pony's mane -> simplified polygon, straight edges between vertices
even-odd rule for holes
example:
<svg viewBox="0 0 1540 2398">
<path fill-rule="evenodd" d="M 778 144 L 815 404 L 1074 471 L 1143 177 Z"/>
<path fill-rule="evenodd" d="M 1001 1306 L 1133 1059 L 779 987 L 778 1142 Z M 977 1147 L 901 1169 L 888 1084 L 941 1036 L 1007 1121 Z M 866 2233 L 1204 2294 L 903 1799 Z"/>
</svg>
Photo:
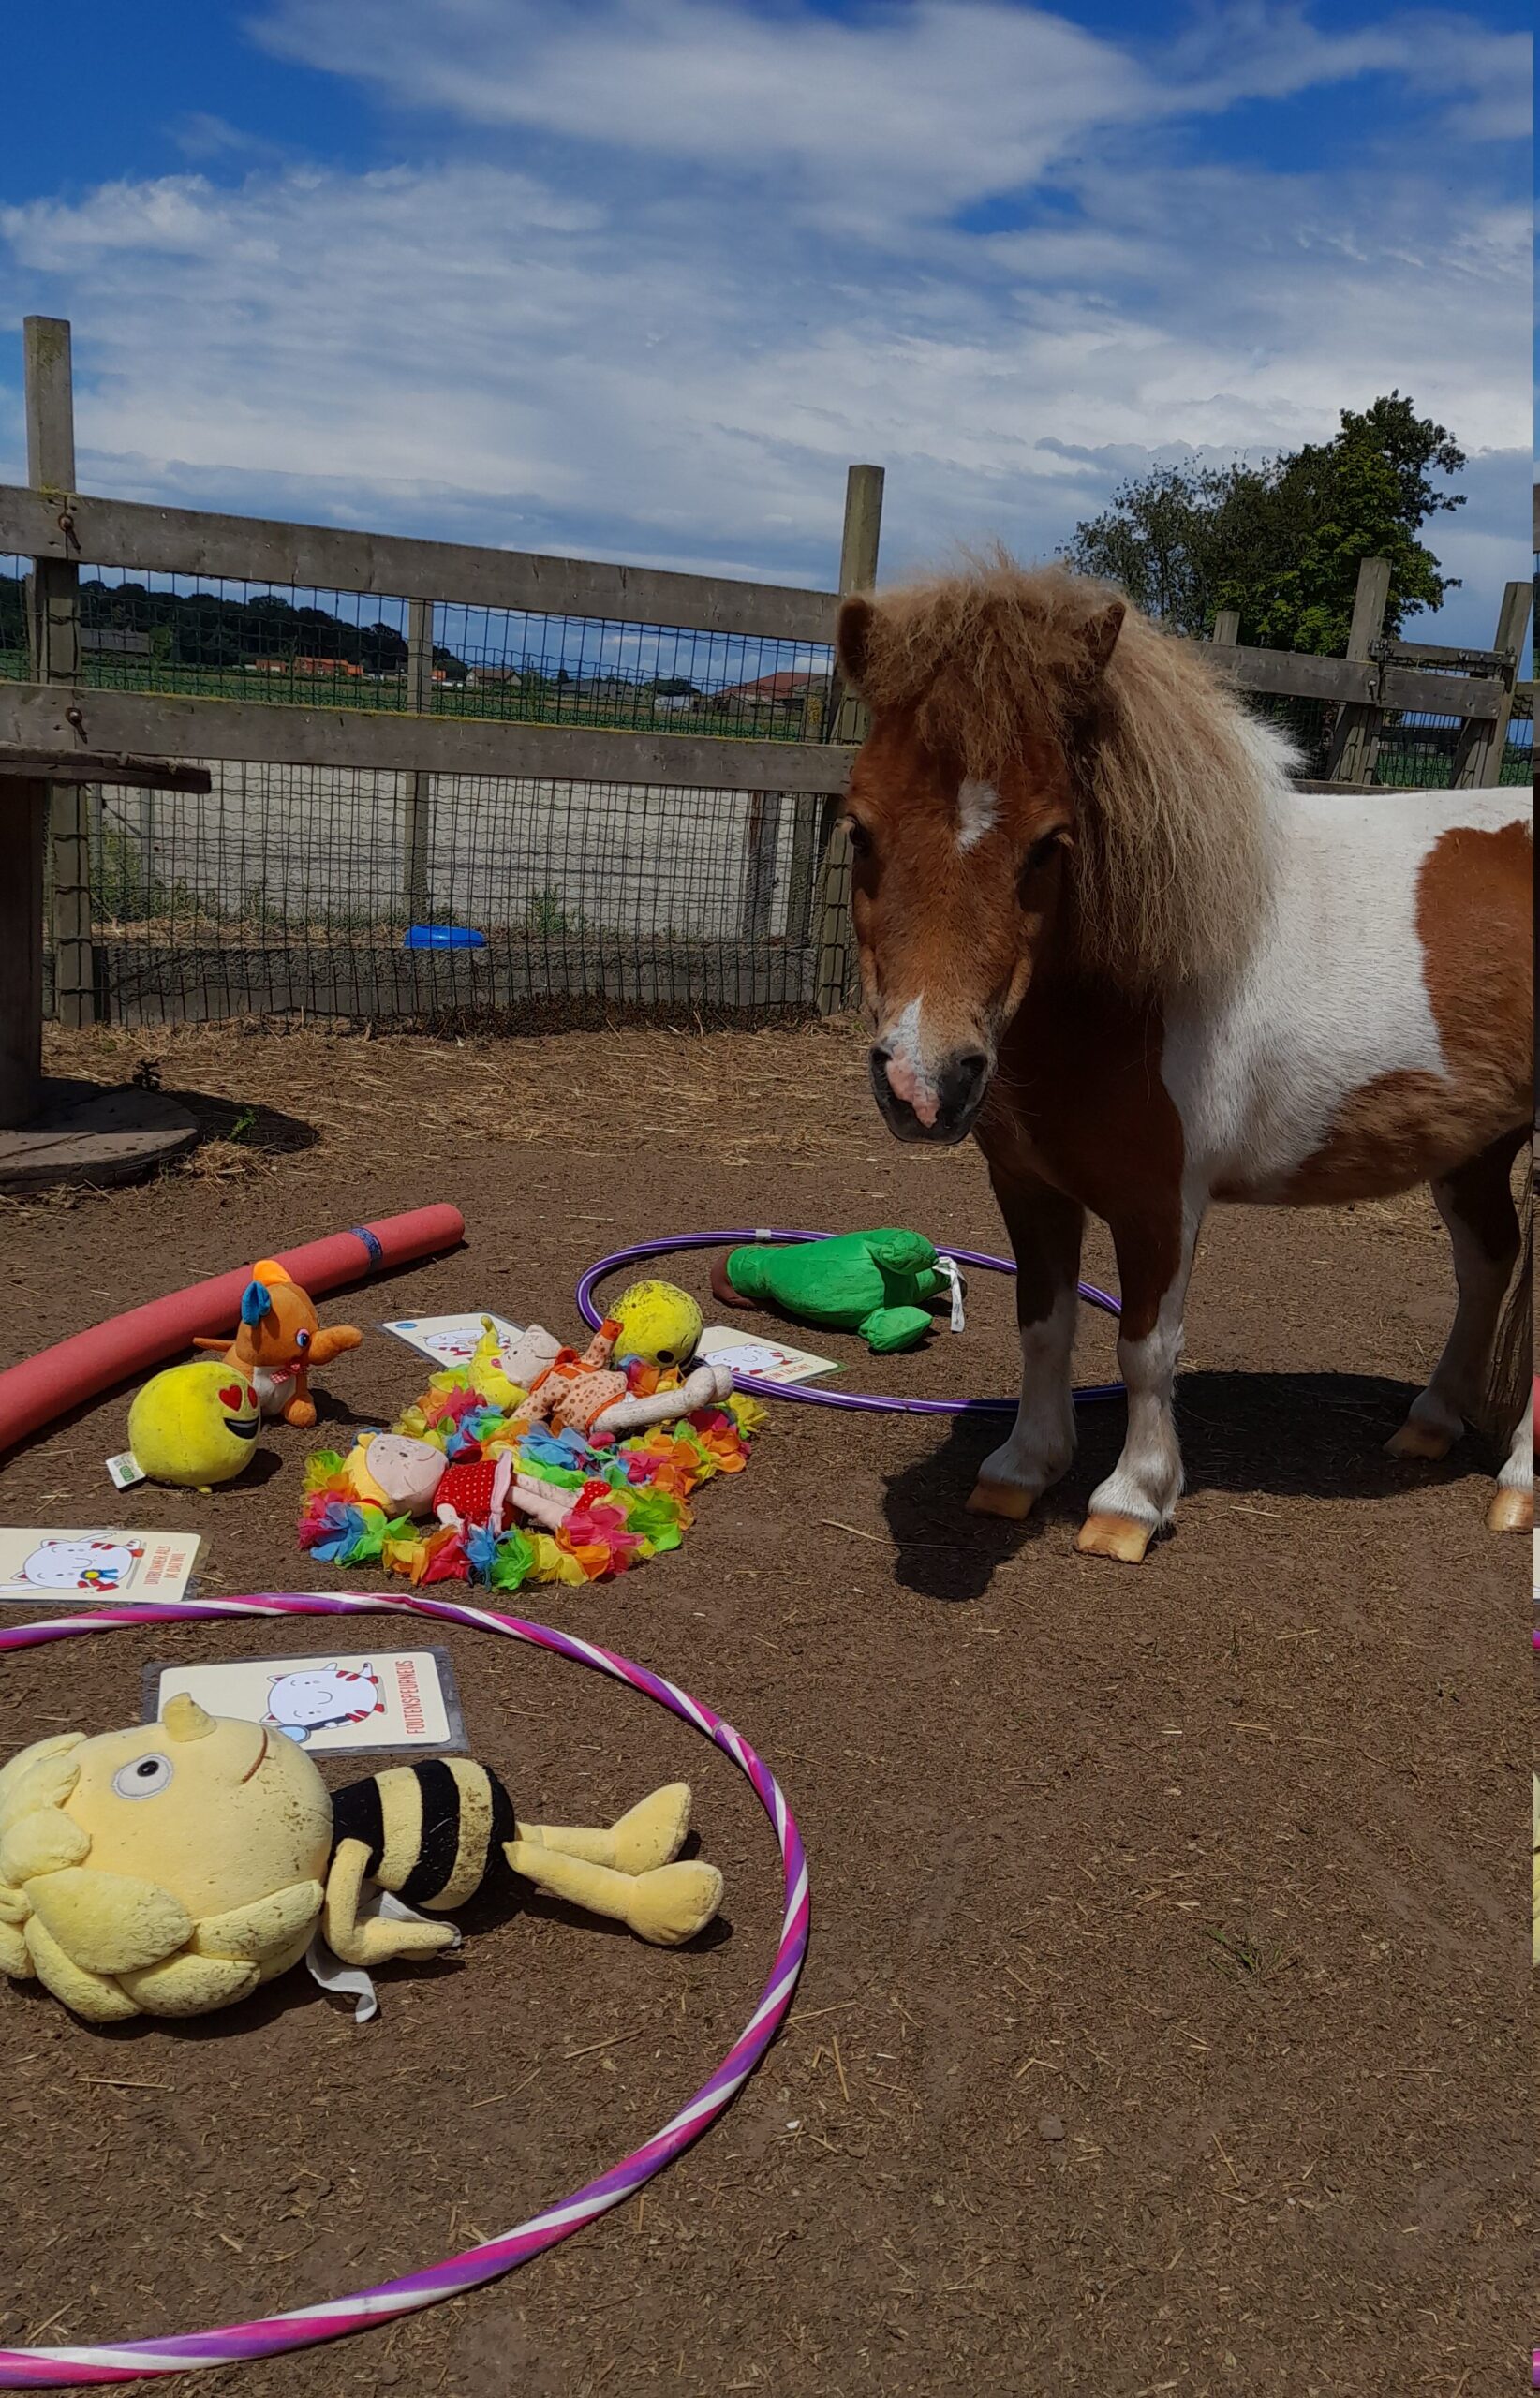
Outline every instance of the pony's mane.
<svg viewBox="0 0 1540 2398">
<path fill-rule="evenodd" d="M 1077 789 L 1078 821 L 1073 859 L 1079 961 L 1134 989 L 1166 988 L 1192 978 L 1233 971 L 1251 951 L 1268 896 L 1267 794 L 1286 778 L 1290 750 L 1225 688 L 1203 645 L 1168 635 L 1129 605 L 1109 662 L 1098 676 L 1092 655 L 1095 621 L 1122 596 L 1111 586 L 1052 566 L 1024 571 L 1000 551 L 964 569 L 877 596 L 866 624 L 857 688 L 873 711 L 910 713 L 921 740 L 961 760 L 964 775 L 990 783 L 1046 735 L 1066 756 Z"/>
</svg>

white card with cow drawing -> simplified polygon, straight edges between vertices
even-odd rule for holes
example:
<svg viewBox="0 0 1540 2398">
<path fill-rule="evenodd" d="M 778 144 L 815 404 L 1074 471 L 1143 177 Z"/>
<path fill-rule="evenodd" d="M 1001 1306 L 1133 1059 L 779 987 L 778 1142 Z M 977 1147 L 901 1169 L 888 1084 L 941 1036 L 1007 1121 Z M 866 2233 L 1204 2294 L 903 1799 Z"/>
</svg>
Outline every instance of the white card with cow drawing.
<svg viewBox="0 0 1540 2398">
<path fill-rule="evenodd" d="M 272 1733 L 289 1737 L 312 1755 L 379 1752 L 417 1753 L 464 1747 L 464 1723 L 449 1653 L 439 1647 L 408 1651 L 340 1652 L 323 1649 L 303 1655 L 183 1665 L 154 1665 L 144 1669 L 143 1721 L 155 1721 L 171 1697 L 186 1694 L 210 1714 L 259 1722 Z"/>
<path fill-rule="evenodd" d="M 430 1359 L 437 1371 L 466 1365 L 484 1333 L 486 1321 L 490 1321 L 501 1350 L 512 1346 L 522 1329 L 488 1310 L 481 1312 L 387 1321 L 379 1326 Z"/>
<path fill-rule="evenodd" d="M 750 1375 L 771 1383 L 793 1384 L 839 1370 L 838 1363 L 778 1340 L 718 1326 L 705 1326 L 697 1344 L 697 1355 L 737 1374 Z"/>
<path fill-rule="evenodd" d="M 99 1602 L 160 1603 L 188 1597 L 202 1546 L 201 1534 L 111 1528 L 0 1528 L 0 1602 L 57 1604 L 63 1599 Z"/>
</svg>

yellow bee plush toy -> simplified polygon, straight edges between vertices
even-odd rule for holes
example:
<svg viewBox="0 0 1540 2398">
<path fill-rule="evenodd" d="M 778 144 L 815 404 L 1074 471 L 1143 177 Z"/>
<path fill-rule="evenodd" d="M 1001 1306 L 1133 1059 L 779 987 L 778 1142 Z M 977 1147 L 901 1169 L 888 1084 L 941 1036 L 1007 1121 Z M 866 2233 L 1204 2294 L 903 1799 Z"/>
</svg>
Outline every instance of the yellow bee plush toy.
<svg viewBox="0 0 1540 2398">
<path fill-rule="evenodd" d="M 689 1940 L 712 1919 L 721 1900 L 721 1875 L 703 1862 L 675 1861 L 689 1826 L 690 1793 L 682 1783 L 653 1793 L 608 1829 L 545 1828 L 517 1823 L 508 1795 L 493 1773 L 468 1759 L 434 1757 L 330 1793 L 313 1761 L 283 1733 L 252 1722 L 212 1717 L 186 1695 L 174 1696 L 158 1722 L 93 1738 L 68 1733 L 32 1745 L 0 1769 L 0 1971 L 38 1980 L 78 2015 L 93 2022 L 205 2014 L 236 2002 L 299 1961 L 318 1932 L 344 1962 L 364 1968 L 455 1946 L 452 1924 L 366 1912 L 368 1885 L 435 1915 L 455 1908 L 503 1870 L 665 1947 Z"/>
</svg>

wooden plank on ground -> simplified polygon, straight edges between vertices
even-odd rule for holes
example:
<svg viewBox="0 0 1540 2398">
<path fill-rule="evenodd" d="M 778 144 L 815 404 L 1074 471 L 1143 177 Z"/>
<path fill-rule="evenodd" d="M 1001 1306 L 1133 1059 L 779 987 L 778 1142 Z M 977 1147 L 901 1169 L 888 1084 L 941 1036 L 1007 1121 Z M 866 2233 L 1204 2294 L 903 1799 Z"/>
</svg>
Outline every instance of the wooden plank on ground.
<svg viewBox="0 0 1540 2398">
<path fill-rule="evenodd" d="M 139 1177 L 192 1147 L 198 1138 L 197 1123 L 188 1111 L 166 1093 L 131 1087 L 111 1088 L 82 1080 L 43 1081 L 36 1112 L 25 1124 L 0 1130 L 0 1192 L 11 1193 L 63 1185 L 109 1185 Z"/>
<path fill-rule="evenodd" d="M 747 791 L 844 792 L 852 752 L 839 746 L 533 725 L 504 720 L 419 717 L 396 712 L 208 700 L 66 686 L 0 683 L 0 743 L 72 752 L 81 749 L 155 753 L 166 758 L 342 767 L 361 770 Z"/>
<path fill-rule="evenodd" d="M 832 644 L 838 596 L 802 588 L 476 546 L 70 495 L 64 508 L 55 496 L 0 484 L 0 552 L 38 558 L 392 597 L 824 644 Z"/>
</svg>

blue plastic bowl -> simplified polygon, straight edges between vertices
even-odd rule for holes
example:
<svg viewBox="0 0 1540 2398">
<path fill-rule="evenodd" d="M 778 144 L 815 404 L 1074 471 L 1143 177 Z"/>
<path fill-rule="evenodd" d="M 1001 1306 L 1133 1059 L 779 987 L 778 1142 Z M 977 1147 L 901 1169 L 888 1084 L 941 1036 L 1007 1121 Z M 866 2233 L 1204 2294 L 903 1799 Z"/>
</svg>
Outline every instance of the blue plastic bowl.
<svg viewBox="0 0 1540 2398">
<path fill-rule="evenodd" d="M 417 925 L 408 927 L 405 934 L 403 944 L 407 949 L 441 949 L 463 950 L 485 948 L 486 937 L 476 929 L 455 925 Z"/>
</svg>

